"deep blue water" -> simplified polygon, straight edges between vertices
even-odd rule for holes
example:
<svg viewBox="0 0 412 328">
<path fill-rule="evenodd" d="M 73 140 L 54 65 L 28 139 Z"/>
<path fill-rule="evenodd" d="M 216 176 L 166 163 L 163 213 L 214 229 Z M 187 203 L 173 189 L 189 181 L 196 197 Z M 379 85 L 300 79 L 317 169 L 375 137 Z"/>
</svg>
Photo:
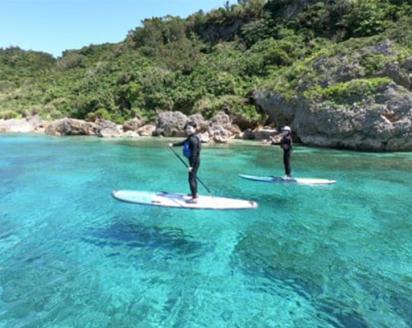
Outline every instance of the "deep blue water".
<svg viewBox="0 0 412 328">
<path fill-rule="evenodd" d="M 297 147 L 293 156 L 294 176 L 336 179 L 337 185 L 320 187 L 263 184 L 239 179 L 238 173 L 261 175 L 283 175 L 279 148 L 245 144 L 203 148 L 200 175 L 215 195 L 256 200 L 261 207 L 250 211 L 197 211 L 138 206 L 119 202 L 111 198 L 112 189 L 132 189 L 157 191 L 188 192 L 187 177 L 183 167 L 166 147 L 167 140 L 145 139 L 135 141 L 12 135 L 1 135 L 0 144 L 0 327 L 411 327 L 412 318 L 412 153 L 361 153 Z"/>
</svg>

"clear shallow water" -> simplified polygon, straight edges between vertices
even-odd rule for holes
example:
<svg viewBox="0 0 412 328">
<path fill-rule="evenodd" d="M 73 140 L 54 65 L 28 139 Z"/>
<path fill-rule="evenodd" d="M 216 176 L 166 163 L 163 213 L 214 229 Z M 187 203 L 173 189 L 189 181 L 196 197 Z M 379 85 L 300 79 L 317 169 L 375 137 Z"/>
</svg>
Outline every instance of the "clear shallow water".
<svg viewBox="0 0 412 328">
<path fill-rule="evenodd" d="M 260 205 L 258 210 L 236 212 L 190 211 L 135 206 L 118 202 L 111 198 L 112 189 L 164 190 L 178 192 L 187 192 L 186 174 L 182 166 L 165 147 L 166 140 L 145 140 L 136 142 L 87 138 L 57 138 L 3 135 L 0 141 L 0 327 L 411 327 L 412 318 L 412 153 L 378 154 L 299 148 L 294 152 L 293 165 L 295 176 L 337 179 L 337 185 L 324 187 L 289 186 L 261 184 L 239 179 L 237 173 L 261 175 L 282 174 L 281 153 L 278 148 L 239 145 L 228 147 L 204 148 L 200 176 L 217 195 L 257 200 Z"/>
</svg>

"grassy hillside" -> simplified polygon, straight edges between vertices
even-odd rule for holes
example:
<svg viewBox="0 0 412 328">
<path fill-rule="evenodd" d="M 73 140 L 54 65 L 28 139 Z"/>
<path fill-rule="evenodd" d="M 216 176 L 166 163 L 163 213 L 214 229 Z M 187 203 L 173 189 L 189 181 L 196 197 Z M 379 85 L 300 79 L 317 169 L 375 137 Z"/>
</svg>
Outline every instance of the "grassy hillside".
<svg viewBox="0 0 412 328">
<path fill-rule="evenodd" d="M 144 20 L 142 26 L 130 31 L 122 43 L 87 46 L 79 50 L 68 50 L 57 60 L 48 54 L 11 48 L 0 50 L 0 118 L 24 117 L 37 113 L 48 120 L 66 116 L 92 120 L 97 116 L 120 122 L 138 115 L 153 120 L 157 110 L 178 110 L 188 114 L 199 112 L 209 117 L 219 110 L 223 109 L 257 124 L 265 119 L 253 103 L 250 97 L 254 90 L 265 89 L 274 90 L 290 98 L 303 92 L 312 97 L 328 97 L 332 100 L 341 101 L 360 90 L 374 91 L 373 87 L 392 78 L 382 73 L 382 66 L 389 62 L 399 62 L 412 55 L 412 2 L 399 0 L 331 0 L 327 1 L 293 0 L 243 0 L 236 4 L 206 13 L 200 11 L 185 19 L 170 16 Z M 396 53 L 362 55 L 358 62 L 365 73 L 361 82 L 342 81 L 325 85 L 323 76 L 316 67 L 316 62 L 341 55 L 351 55 L 359 49 L 381 43 L 389 39 L 396 49 Z"/>
</svg>

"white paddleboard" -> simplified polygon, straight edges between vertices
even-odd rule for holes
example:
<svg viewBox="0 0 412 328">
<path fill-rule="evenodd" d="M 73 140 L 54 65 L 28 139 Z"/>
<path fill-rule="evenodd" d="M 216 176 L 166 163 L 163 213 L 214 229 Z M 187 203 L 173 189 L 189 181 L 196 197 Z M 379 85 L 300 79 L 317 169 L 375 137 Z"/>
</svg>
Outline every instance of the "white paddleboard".
<svg viewBox="0 0 412 328">
<path fill-rule="evenodd" d="M 179 208 L 194 209 L 223 210 L 253 209 L 258 207 L 257 202 L 245 200 L 208 196 L 198 196 L 198 203 L 193 203 L 187 202 L 192 198 L 184 194 L 161 192 L 135 191 L 131 190 L 119 190 L 112 192 L 112 196 L 118 200 L 126 202 L 144 205 Z"/>
<path fill-rule="evenodd" d="M 307 178 L 289 178 L 273 176 L 258 176 L 246 175 L 240 174 L 239 176 L 242 178 L 254 181 L 272 183 L 277 183 L 281 184 L 283 183 L 287 184 L 290 183 L 292 184 L 311 185 L 333 184 L 337 182 L 334 180 L 323 179 Z"/>
</svg>

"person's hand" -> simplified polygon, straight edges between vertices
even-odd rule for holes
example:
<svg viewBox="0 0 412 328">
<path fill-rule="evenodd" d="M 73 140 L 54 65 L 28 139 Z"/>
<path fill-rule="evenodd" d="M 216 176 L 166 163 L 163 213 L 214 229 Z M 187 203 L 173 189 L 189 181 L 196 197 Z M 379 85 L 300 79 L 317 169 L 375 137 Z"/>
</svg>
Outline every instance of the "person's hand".
<svg viewBox="0 0 412 328">
<path fill-rule="evenodd" d="M 192 172 L 192 167 L 188 167 L 188 171 L 189 173 Z"/>
<path fill-rule="evenodd" d="M 170 143 L 169 142 L 168 147 L 172 148 L 174 146 L 172 145 L 174 144 Z"/>
</svg>

